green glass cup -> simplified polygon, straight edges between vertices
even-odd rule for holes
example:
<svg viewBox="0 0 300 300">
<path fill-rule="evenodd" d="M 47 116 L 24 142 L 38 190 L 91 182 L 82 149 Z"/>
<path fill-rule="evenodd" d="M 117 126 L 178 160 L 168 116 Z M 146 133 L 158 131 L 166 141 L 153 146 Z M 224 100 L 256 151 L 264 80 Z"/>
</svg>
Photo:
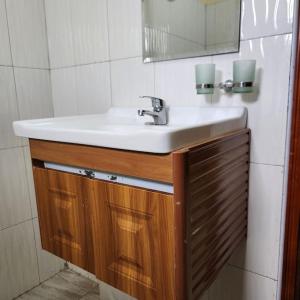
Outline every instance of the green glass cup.
<svg viewBox="0 0 300 300">
<path fill-rule="evenodd" d="M 233 92 L 236 93 L 249 93 L 253 92 L 253 85 L 255 80 L 256 60 L 238 60 L 233 62 L 233 81 L 235 85 L 233 88 Z"/>
<path fill-rule="evenodd" d="M 214 93 L 215 75 L 215 64 L 199 64 L 195 66 L 196 82 L 197 95 L 198 94 L 212 94 Z"/>
</svg>

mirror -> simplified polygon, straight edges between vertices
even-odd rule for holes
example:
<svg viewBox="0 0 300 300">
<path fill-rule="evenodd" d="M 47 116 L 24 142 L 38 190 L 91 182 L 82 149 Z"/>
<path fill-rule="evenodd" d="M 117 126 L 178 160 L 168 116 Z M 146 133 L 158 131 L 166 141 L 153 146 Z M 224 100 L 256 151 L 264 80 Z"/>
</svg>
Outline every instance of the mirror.
<svg viewBox="0 0 300 300">
<path fill-rule="evenodd" d="M 239 52 L 240 30 L 241 0 L 142 0 L 143 24 L 143 57 L 145 63 L 159 61 L 217 54 L 235 52 Z"/>
</svg>

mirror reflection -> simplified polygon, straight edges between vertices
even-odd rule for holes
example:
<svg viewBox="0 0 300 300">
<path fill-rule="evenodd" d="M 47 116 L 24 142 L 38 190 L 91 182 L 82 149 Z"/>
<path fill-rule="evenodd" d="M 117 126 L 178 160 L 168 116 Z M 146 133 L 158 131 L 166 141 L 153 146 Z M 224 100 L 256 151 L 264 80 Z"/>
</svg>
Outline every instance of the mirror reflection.
<svg viewBox="0 0 300 300">
<path fill-rule="evenodd" d="M 143 20 L 143 54 L 144 62 L 149 62 L 183 58 L 225 53 L 235 52 L 239 51 L 240 20 L 240 0 L 142 0 Z"/>
</svg>

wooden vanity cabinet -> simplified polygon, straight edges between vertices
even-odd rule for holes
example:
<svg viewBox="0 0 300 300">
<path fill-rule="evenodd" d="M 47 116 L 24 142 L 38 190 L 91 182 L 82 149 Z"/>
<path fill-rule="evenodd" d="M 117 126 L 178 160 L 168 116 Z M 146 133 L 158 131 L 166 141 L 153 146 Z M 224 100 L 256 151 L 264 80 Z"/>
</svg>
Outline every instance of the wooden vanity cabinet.
<svg viewBox="0 0 300 300">
<path fill-rule="evenodd" d="M 97 278 L 124 291 L 141 299 L 173 299 L 174 255 L 174 234 L 173 230 L 174 222 L 173 195 L 166 194 L 133 187 L 96 181 L 95 186 L 95 196 L 92 207 L 92 215 L 94 234 L 96 262 L 95 269 Z"/>
<path fill-rule="evenodd" d="M 184 148 L 165 155 L 144 153 L 36 140 L 30 140 L 42 242 L 44 249 L 96 275 L 98 279 L 140 300 L 198 300 L 212 283 L 240 243 L 245 240 L 247 231 L 247 214 L 250 130 L 241 130 Z M 44 168 L 44 162 L 49 162 L 112 173 L 166 183 L 173 186 L 174 194 L 169 194 L 90 178 Z"/>
<path fill-rule="evenodd" d="M 92 181 L 87 178 L 62 172 L 33 167 L 33 171 L 35 183 L 41 235 L 42 247 L 46 250 L 90 272 L 94 273 L 94 249 L 92 237 L 91 225 L 89 221 L 90 217 L 89 201 L 92 197 Z"/>
<path fill-rule="evenodd" d="M 173 264 L 174 250 L 172 246 L 174 242 L 173 230 L 174 218 L 173 199 L 172 195 L 129 186 L 105 182 L 63 172 L 34 167 L 33 169 L 36 188 L 42 245 L 44 249 L 96 275 L 99 279 L 132 295 L 138 295 L 139 299 L 173 299 Z"/>
</svg>

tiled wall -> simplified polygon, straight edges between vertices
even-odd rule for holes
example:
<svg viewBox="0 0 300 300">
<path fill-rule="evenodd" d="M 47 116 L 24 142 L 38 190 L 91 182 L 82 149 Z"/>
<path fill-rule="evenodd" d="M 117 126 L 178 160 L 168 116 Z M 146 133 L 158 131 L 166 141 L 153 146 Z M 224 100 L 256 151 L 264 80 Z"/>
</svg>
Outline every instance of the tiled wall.
<svg viewBox="0 0 300 300">
<path fill-rule="evenodd" d="M 0 42 L 1 46 L 0 55 L 0 300 L 9 300 L 31 288 L 54 274 L 63 267 L 63 263 L 41 249 L 38 224 L 30 162 L 28 144 L 26 140 L 14 136 L 12 129 L 12 120 L 53 116 L 53 109 L 51 91 L 50 73 L 48 59 L 48 47 L 46 33 L 44 4 L 43 0 L 0 0 Z"/>
<path fill-rule="evenodd" d="M 171 105 L 230 106 L 243 105 L 249 109 L 249 126 L 252 130 L 252 136 L 248 240 L 239 250 L 206 295 L 206 299 L 215 300 L 268 300 L 279 299 L 279 294 L 277 290 L 279 277 L 278 271 L 282 237 L 280 233 L 282 226 L 281 214 L 283 206 L 284 165 L 291 52 L 293 13 L 293 0 L 242 0 L 241 53 L 148 64 L 142 64 L 141 17 L 141 0 L 87 0 L 83 1 L 61 0 L 45 0 L 50 54 L 50 62 L 55 116 L 100 112 L 111 106 L 134 106 L 139 107 L 143 105 L 138 98 L 139 95 L 155 95 L 163 98 Z M 217 80 L 232 78 L 231 67 L 233 59 L 253 58 L 257 60 L 257 87 L 255 93 L 250 95 L 225 95 L 217 91 L 213 97 L 196 95 L 194 87 L 194 65 L 203 62 L 213 62 L 217 64 Z"/>
<path fill-rule="evenodd" d="M 206 295 L 207 300 L 272 300 L 280 297 L 277 290 L 279 277 L 278 271 L 282 237 L 280 233 L 282 226 L 281 213 L 283 205 L 284 158 L 285 152 L 293 12 L 293 0 L 244 0 L 242 12 L 241 53 L 165 62 L 143 65 L 141 56 L 142 50 L 140 0 L 0 0 L 0 173 L 0 299 L 11 299 L 55 273 L 62 267 L 62 263 L 42 250 L 40 244 L 28 146 L 25 140 L 13 136 L 11 125 L 12 120 L 51 116 L 54 112 L 56 116 L 101 112 L 112 106 L 141 106 L 139 95 L 156 95 L 165 99 L 171 105 L 247 106 L 249 111 L 249 126 L 252 130 L 252 137 L 248 240 L 236 254 Z M 237 58 L 256 58 L 258 67 L 257 74 L 258 87 L 253 95 L 224 95 L 218 92 L 212 97 L 196 95 L 194 88 L 194 65 L 200 62 L 216 62 L 219 80 L 231 77 L 231 61 Z"/>
</svg>

